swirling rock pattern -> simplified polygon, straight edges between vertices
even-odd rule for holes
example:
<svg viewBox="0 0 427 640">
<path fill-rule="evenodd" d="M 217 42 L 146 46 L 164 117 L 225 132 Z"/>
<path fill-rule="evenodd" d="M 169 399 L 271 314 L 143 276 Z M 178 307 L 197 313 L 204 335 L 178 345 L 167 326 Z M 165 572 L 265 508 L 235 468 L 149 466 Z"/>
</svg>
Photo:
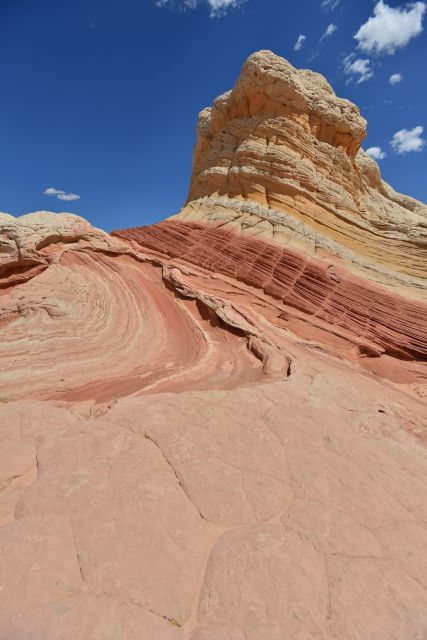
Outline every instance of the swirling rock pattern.
<svg viewBox="0 0 427 640">
<path fill-rule="evenodd" d="M 209 226 L 178 221 L 167 221 L 153 226 L 117 232 L 120 236 L 175 258 L 179 258 L 214 272 L 219 272 L 260 289 L 266 294 L 282 301 L 285 306 L 307 316 L 307 323 L 321 322 L 335 332 L 359 345 L 362 352 L 376 354 L 387 353 L 413 359 L 427 360 L 427 305 L 392 293 L 386 289 L 353 275 L 343 267 L 314 257 L 310 259 L 301 252 L 288 248 L 283 249 L 256 237 L 241 235 L 221 226 Z"/>
<path fill-rule="evenodd" d="M 424 395 L 427 373 L 427 313 L 426 242 L 427 208 L 423 203 L 397 193 L 381 179 L 378 165 L 360 149 L 367 125 L 355 105 L 336 96 L 324 77 L 307 70 L 297 70 L 285 60 L 267 51 L 260 51 L 247 59 L 234 89 L 216 99 L 212 107 L 200 113 L 193 163 L 193 171 L 187 204 L 179 214 L 155 226 L 116 231 L 112 234 L 146 248 L 232 278 L 259 290 L 271 298 L 282 301 L 280 319 L 293 333 L 327 347 L 348 344 L 345 350 L 352 360 L 359 360 L 363 366 L 395 382 L 411 384 Z"/>
<path fill-rule="evenodd" d="M 425 266 L 422 261 L 425 207 L 382 184 L 377 167 L 359 151 L 365 124 L 354 105 L 335 96 L 325 79 L 308 71 L 298 71 L 269 52 L 251 56 L 235 89 L 201 115 L 189 203 L 178 216 L 154 226 L 106 234 L 75 215 L 40 212 L 18 218 L 0 213 L 0 640 L 94 640 L 411 640 L 424 638 L 427 628 L 427 471 Z"/>
<path fill-rule="evenodd" d="M 78 238 L 49 245 L 49 267 L 40 261 L 42 273 L 17 287 L 4 288 L 1 300 L 0 314 L 3 330 L 10 337 L 0 344 L 3 373 L 0 377 L 1 393 L 9 399 L 26 398 L 61 398 L 65 400 L 106 400 L 135 392 L 161 388 L 165 390 L 203 386 L 226 387 L 261 378 L 262 358 L 255 357 L 248 341 L 260 336 L 258 330 L 239 317 L 236 310 L 234 320 L 215 309 L 215 297 L 210 303 L 201 295 L 186 295 L 187 300 L 178 300 L 175 293 L 164 286 L 161 265 L 155 266 L 143 258 L 126 254 L 126 249 L 119 241 L 104 234 L 105 238 L 96 237 L 91 246 L 85 240 L 80 244 Z M 61 222 L 64 230 L 68 223 L 69 238 L 79 221 L 69 216 Z M 44 213 L 47 234 L 58 216 Z M 21 276 L 20 262 L 10 260 Z M 13 269 L 9 267 L 7 280 L 13 279 Z M 28 362 L 28 350 L 31 350 L 31 367 Z M 100 381 L 100 370 L 105 372 Z"/>
</svg>

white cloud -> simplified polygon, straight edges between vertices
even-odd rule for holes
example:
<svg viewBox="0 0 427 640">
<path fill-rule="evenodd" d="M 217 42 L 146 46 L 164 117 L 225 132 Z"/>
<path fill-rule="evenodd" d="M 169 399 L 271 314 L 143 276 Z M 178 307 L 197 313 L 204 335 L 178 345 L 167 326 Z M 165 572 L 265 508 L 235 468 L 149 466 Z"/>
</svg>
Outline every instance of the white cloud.
<svg viewBox="0 0 427 640">
<path fill-rule="evenodd" d="M 300 50 L 303 45 L 304 41 L 306 40 L 306 36 L 303 34 L 299 34 L 299 35 L 296 42 L 294 46 L 294 50 Z"/>
<path fill-rule="evenodd" d="M 43 193 L 46 195 L 60 199 L 60 200 L 69 201 L 79 200 L 80 196 L 77 194 L 71 193 L 67 193 L 62 190 L 61 190 L 51 187 L 52 188 L 47 188 Z"/>
<path fill-rule="evenodd" d="M 392 86 L 393 85 L 400 83 L 403 79 L 403 78 L 402 74 L 398 73 L 394 74 L 392 74 L 389 78 L 389 82 Z"/>
<path fill-rule="evenodd" d="M 241 4 L 241 0 L 207 0 L 210 7 L 210 13 L 211 17 L 219 17 L 225 14 L 229 8 L 234 8 Z"/>
<path fill-rule="evenodd" d="M 426 142 L 421 136 L 424 130 L 423 126 L 417 126 L 410 130 L 402 129 L 395 133 L 390 143 L 394 151 L 395 151 L 399 154 L 404 154 L 415 151 L 421 151 Z"/>
<path fill-rule="evenodd" d="M 354 54 L 350 54 L 345 58 L 343 62 L 344 66 L 344 73 L 350 77 L 348 81 L 355 80 L 357 84 L 361 83 L 373 77 L 374 73 L 369 59 L 356 58 Z"/>
<path fill-rule="evenodd" d="M 386 153 L 379 147 L 371 147 L 367 149 L 366 149 L 365 153 L 372 158 L 376 160 L 381 160 L 385 158 L 386 157 Z"/>
<path fill-rule="evenodd" d="M 339 4 L 341 0 L 322 0 L 321 5 L 322 9 L 327 10 L 325 11 L 331 10 L 331 11 L 335 9 Z"/>
<path fill-rule="evenodd" d="M 247 0 L 155 0 L 156 6 L 160 8 L 166 8 L 184 10 L 189 10 L 194 9 L 202 2 L 208 5 L 210 9 L 210 17 L 214 18 L 224 16 L 228 9 L 237 7 L 242 4 Z"/>
<path fill-rule="evenodd" d="M 184 10 L 189 9 L 195 9 L 198 3 L 198 0 L 155 0 L 155 5 L 160 8 L 172 8 L 170 9 L 176 8 Z"/>
<path fill-rule="evenodd" d="M 320 42 L 329 37 L 337 30 L 337 26 L 333 23 L 332 23 L 330 24 L 329 24 L 326 30 L 320 39 Z"/>
<path fill-rule="evenodd" d="M 392 54 L 399 48 L 406 46 L 411 39 L 421 33 L 423 29 L 422 24 L 423 17 L 426 7 L 425 2 L 416 2 L 405 7 L 401 7 L 393 8 L 384 3 L 383 0 L 379 0 L 374 8 L 374 16 L 369 18 L 359 29 L 354 37 L 358 42 L 359 48 L 366 52 L 370 52 Z"/>
</svg>

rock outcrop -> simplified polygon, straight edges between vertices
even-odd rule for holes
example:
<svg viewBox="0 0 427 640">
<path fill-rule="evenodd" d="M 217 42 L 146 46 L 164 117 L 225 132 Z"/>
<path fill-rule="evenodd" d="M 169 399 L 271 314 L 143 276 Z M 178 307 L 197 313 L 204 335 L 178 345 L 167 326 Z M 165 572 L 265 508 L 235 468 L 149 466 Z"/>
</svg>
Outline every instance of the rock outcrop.
<svg viewBox="0 0 427 640">
<path fill-rule="evenodd" d="M 300 249 L 308 256 L 316 255 L 340 258 L 351 270 L 377 282 L 404 289 L 413 288 L 419 297 L 426 298 L 425 264 L 427 253 L 427 207 L 414 199 L 398 194 L 381 180 L 378 165 L 360 149 L 367 125 L 355 105 L 336 96 L 324 77 L 307 70 L 296 70 L 287 61 L 269 52 L 262 51 L 252 55 L 245 64 L 234 89 L 215 100 L 212 108 L 204 110 L 200 113 L 189 197 L 186 206 L 177 218 L 183 221 L 199 221 L 230 226 L 236 231 L 285 246 Z"/>
<path fill-rule="evenodd" d="M 324 77 L 307 70 L 296 70 L 286 60 L 263 50 L 249 57 L 233 90 L 216 99 L 212 107 L 200 112 L 188 202 L 179 214 L 157 225 L 119 231 L 114 234 L 144 247 L 227 276 L 260 290 L 280 312 L 281 325 L 305 339 L 312 339 L 328 348 L 339 339 L 342 346 L 346 342 L 348 358 L 396 382 L 425 385 L 427 353 L 427 206 L 397 192 L 381 180 L 378 164 L 361 150 L 366 124 L 355 105 L 336 96 Z"/>
<path fill-rule="evenodd" d="M 336 96 L 324 78 L 309 71 L 298 71 L 270 52 L 258 52 L 246 61 L 236 87 L 201 113 L 188 203 L 179 214 L 154 226 L 104 233 L 73 214 L 34 213 L 18 218 L 0 213 L 0 640 L 281 640 L 421 640 L 427 631 L 427 430 L 426 207 L 383 183 L 377 165 L 360 150 L 366 124 L 353 104 Z"/>
</svg>

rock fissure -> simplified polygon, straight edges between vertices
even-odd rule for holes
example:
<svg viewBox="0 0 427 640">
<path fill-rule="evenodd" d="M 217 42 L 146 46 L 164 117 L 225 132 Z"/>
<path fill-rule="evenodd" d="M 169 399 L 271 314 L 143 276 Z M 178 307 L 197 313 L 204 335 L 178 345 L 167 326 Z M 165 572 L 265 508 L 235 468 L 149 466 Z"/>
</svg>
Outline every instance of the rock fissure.
<svg viewBox="0 0 427 640">
<path fill-rule="evenodd" d="M 179 475 L 175 470 L 173 465 L 163 451 L 161 447 L 155 439 L 148 433 L 144 433 L 144 437 L 156 447 L 161 454 L 171 472 L 172 472 L 178 484 L 187 498 L 202 520 L 207 520 L 203 514 L 195 504 L 187 490 L 184 485 Z"/>
<path fill-rule="evenodd" d="M 248 58 L 234 88 L 200 113 L 189 196 L 180 213 L 158 224 L 106 233 L 73 214 L 38 212 L 19 217 L 0 213 L 0 386 L 2 395 L 0 441 L 0 635 L 9 638 L 90 638 L 99 632 L 105 640 L 265 640 L 332 638 L 343 640 L 413 640 L 424 633 L 427 614 L 425 549 L 427 545 L 427 441 L 426 206 L 383 183 L 378 165 L 360 149 L 367 125 L 356 106 L 337 96 L 322 75 L 297 69 L 271 52 L 261 50 Z"/>
</svg>

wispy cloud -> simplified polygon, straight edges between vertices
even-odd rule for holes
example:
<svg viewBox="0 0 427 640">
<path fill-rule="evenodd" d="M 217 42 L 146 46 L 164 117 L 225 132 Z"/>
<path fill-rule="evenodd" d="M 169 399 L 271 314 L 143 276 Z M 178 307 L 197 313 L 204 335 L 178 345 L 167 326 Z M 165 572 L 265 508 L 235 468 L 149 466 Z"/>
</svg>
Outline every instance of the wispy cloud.
<svg viewBox="0 0 427 640">
<path fill-rule="evenodd" d="M 306 36 L 303 34 L 299 34 L 299 35 L 296 42 L 293 49 L 297 51 L 300 50 L 304 43 L 306 39 Z"/>
<path fill-rule="evenodd" d="M 395 85 L 399 83 L 403 80 L 403 78 L 402 74 L 398 73 L 394 73 L 396 74 L 392 74 L 389 78 L 389 82 L 391 85 Z"/>
<path fill-rule="evenodd" d="M 198 0 L 155 0 L 155 5 L 159 8 L 179 9 L 182 10 L 192 9 L 196 8 L 197 4 L 198 4 Z"/>
<path fill-rule="evenodd" d="M 183 10 L 190 10 L 194 9 L 201 4 L 207 4 L 210 10 L 210 17 L 215 18 L 224 16 L 227 12 L 228 9 L 235 8 L 243 4 L 247 0 L 155 0 L 155 5 L 160 8 L 165 8 Z"/>
<path fill-rule="evenodd" d="M 337 26 L 333 23 L 330 23 L 320 39 L 320 42 L 329 37 L 337 30 Z"/>
<path fill-rule="evenodd" d="M 423 29 L 422 22 L 426 7 L 426 2 L 417 2 L 401 7 L 393 8 L 383 2 L 383 0 L 379 0 L 374 8 L 374 16 L 370 17 L 359 29 L 354 37 L 358 42 L 358 46 L 361 50 L 369 53 L 388 54 L 393 54 L 398 49 L 406 46 L 411 39 L 421 33 Z"/>
<path fill-rule="evenodd" d="M 44 190 L 44 195 L 57 198 L 60 200 L 69 201 L 80 200 L 80 195 L 73 193 L 67 193 L 62 190 L 51 187 Z"/>
<path fill-rule="evenodd" d="M 344 68 L 344 73 L 349 76 L 348 82 L 354 81 L 359 84 L 373 77 L 374 73 L 369 59 L 357 58 L 353 52 L 345 58 L 343 62 Z"/>
<path fill-rule="evenodd" d="M 340 0 L 322 0 L 321 5 L 322 9 L 326 11 L 331 11 L 335 9 L 340 3 Z"/>
<path fill-rule="evenodd" d="M 426 140 L 421 137 L 423 133 L 424 129 L 422 126 L 417 126 L 410 130 L 402 129 L 395 133 L 390 143 L 394 151 L 395 151 L 399 154 L 405 154 L 411 152 L 417 152 L 422 150 L 426 142 Z"/>
<path fill-rule="evenodd" d="M 234 8 L 243 3 L 243 0 L 207 0 L 210 7 L 210 13 L 211 17 L 219 17 L 225 14 L 229 8 Z"/>
<path fill-rule="evenodd" d="M 385 158 L 386 157 L 386 153 L 381 149 L 381 147 L 374 146 L 367 149 L 366 149 L 365 153 L 372 158 L 376 160 L 381 160 Z"/>
</svg>

